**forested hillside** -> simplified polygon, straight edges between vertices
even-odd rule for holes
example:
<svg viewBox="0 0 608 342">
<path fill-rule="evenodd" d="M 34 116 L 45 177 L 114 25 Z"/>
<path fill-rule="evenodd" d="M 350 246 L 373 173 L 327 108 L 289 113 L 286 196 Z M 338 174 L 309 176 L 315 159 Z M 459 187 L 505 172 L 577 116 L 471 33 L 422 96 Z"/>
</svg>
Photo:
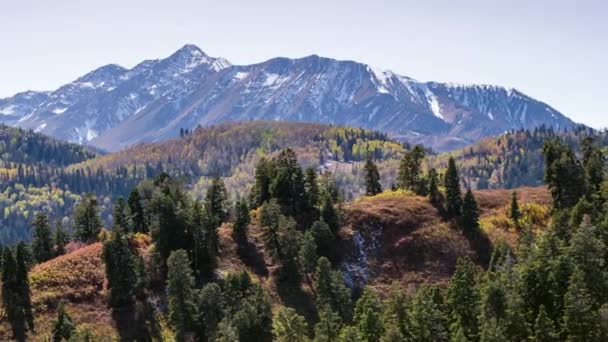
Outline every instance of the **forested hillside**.
<svg viewBox="0 0 608 342">
<path fill-rule="evenodd" d="M 95 340 L 99 339 L 203 341 L 456 341 L 605 341 L 608 336 L 606 316 L 608 283 L 608 192 L 604 154 L 596 142 L 585 143 L 579 158 L 572 147 L 556 139 L 543 143 L 546 188 L 472 191 L 462 185 L 459 165 L 452 157 L 441 176 L 435 169 L 424 170 L 425 151 L 418 146 L 402 154 L 394 188 L 388 191 L 381 183 L 378 165 L 371 156 L 364 161 L 362 184 L 364 198 L 345 202 L 339 185 L 331 178 L 320 177 L 314 169 L 303 169 L 294 150 L 284 149 L 255 163 L 254 181 L 248 195 L 234 202 L 221 177 L 214 178 L 201 201 L 191 196 L 178 179 L 165 173 L 141 182 L 126 198 L 115 201 L 111 231 L 102 224 L 95 195 L 85 196 L 74 212 L 75 231 L 71 238 L 51 227 L 45 214 L 36 214 L 33 243 L 2 248 L 3 339 Z"/>
<path fill-rule="evenodd" d="M 40 134 L 2 126 L 2 136 L 0 174 L 2 181 L 0 192 L 0 243 L 13 243 L 31 238 L 31 225 L 36 212 L 46 212 L 53 224 L 61 224 L 70 232 L 75 224 L 70 218 L 75 204 L 88 192 L 96 193 L 100 206 L 102 221 L 109 226 L 112 221 L 112 204 L 119 196 L 126 197 L 130 189 L 146 178 L 152 178 L 164 171 L 180 180 L 195 197 L 202 197 L 214 176 L 222 176 L 233 197 L 246 196 L 253 178 L 255 164 L 263 157 L 273 157 L 280 150 L 290 146 L 295 150 L 302 165 L 333 174 L 342 187 L 344 197 L 351 198 L 359 194 L 361 173 L 357 166 L 369 154 L 393 167 L 383 167 L 383 177 L 387 183 L 395 177 L 395 165 L 406 149 L 403 144 L 394 142 L 381 133 L 354 128 L 335 127 L 315 124 L 269 122 L 246 122 L 197 129 L 193 131 L 184 130 L 181 138 L 161 143 L 139 145 L 114 154 L 98 156 L 77 145 L 60 142 Z"/>
</svg>

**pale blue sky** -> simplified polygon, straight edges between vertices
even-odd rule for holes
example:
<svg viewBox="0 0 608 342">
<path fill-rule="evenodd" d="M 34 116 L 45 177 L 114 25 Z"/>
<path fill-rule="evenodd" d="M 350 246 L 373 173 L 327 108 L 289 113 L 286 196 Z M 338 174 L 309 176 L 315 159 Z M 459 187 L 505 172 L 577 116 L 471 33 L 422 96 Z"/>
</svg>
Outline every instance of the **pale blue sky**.
<svg viewBox="0 0 608 342">
<path fill-rule="evenodd" d="M 129 68 L 144 59 L 165 57 L 186 43 L 194 43 L 211 56 L 222 56 L 236 64 L 254 63 L 276 56 L 299 57 L 312 54 L 364 62 L 421 80 L 447 81 L 463 83 L 483 83 L 511 86 L 548 103 L 577 121 L 596 127 L 608 127 L 608 112 L 604 103 L 608 93 L 608 1 L 598 0 L 485 0 L 351 1 L 330 0 L 284 1 L 272 0 L 218 0 L 214 1 L 192 0 L 37 0 L 0 0 L 0 98 L 26 89 L 43 90 L 53 89 L 101 65 L 115 62 Z"/>
</svg>

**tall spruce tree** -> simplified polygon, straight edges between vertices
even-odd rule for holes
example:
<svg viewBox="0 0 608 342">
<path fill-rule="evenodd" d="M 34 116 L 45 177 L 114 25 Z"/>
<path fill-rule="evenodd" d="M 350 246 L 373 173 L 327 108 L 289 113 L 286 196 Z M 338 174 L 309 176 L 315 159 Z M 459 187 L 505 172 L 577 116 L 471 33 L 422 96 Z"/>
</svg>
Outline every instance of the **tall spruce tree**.
<svg viewBox="0 0 608 342">
<path fill-rule="evenodd" d="M 532 342 L 557 342 L 559 337 L 556 331 L 553 321 L 549 318 L 545 309 L 543 305 L 539 309 L 539 313 L 535 321 L 534 328 L 534 334 L 531 339 Z"/>
<path fill-rule="evenodd" d="M 131 224 L 131 228 L 133 232 L 145 233 L 149 232 L 145 223 L 145 215 L 141 197 L 138 188 L 134 187 L 130 193 L 127 202 L 129 210 L 129 220 Z"/>
<path fill-rule="evenodd" d="M 383 313 L 383 308 L 379 299 L 368 287 L 364 291 L 362 296 L 358 300 L 355 307 L 353 319 L 364 340 L 370 342 L 379 342 L 385 331 L 384 323 L 382 319 Z"/>
<path fill-rule="evenodd" d="M 204 203 L 204 207 L 207 212 L 210 216 L 210 219 L 219 227 L 220 224 L 225 221 L 228 216 L 228 208 L 227 204 L 228 198 L 226 189 L 223 181 L 220 177 L 215 177 L 212 181 L 211 186 L 207 190 Z"/>
<path fill-rule="evenodd" d="M 373 196 L 382 192 L 382 187 L 380 183 L 380 177 L 377 166 L 372 160 L 371 156 L 368 156 L 367 160 L 364 167 L 365 173 L 365 196 Z"/>
<path fill-rule="evenodd" d="M 74 331 L 75 327 L 73 321 L 70 316 L 65 309 L 64 303 L 60 302 L 58 307 L 57 314 L 57 318 L 53 321 L 52 326 L 52 341 L 55 342 L 70 341 Z"/>
<path fill-rule="evenodd" d="M 250 216 L 249 209 L 245 201 L 239 201 L 235 204 L 234 211 L 234 221 L 232 227 L 232 232 L 233 238 L 240 248 L 244 248 L 246 246 L 248 237 L 248 227 L 250 223 Z"/>
<path fill-rule="evenodd" d="M 308 342 L 308 327 L 304 317 L 298 315 L 294 309 L 285 307 L 281 307 L 276 312 L 273 318 L 273 329 L 274 341 L 281 342 Z"/>
<path fill-rule="evenodd" d="M 311 207 L 315 207 L 319 206 L 321 199 L 321 193 L 317 177 L 317 173 L 314 168 L 311 167 L 306 169 L 305 174 L 305 180 L 306 190 L 308 195 L 308 199 Z"/>
<path fill-rule="evenodd" d="M 172 252 L 167 261 L 168 272 L 167 287 L 167 294 L 169 317 L 169 321 L 175 332 L 176 339 L 179 341 L 188 340 L 194 338 L 196 310 L 195 301 L 194 279 L 188 258 L 187 252 L 183 250 L 178 250 Z"/>
<path fill-rule="evenodd" d="M 423 191 L 422 166 L 422 162 L 425 156 L 425 152 L 422 146 L 416 145 L 412 150 L 406 153 L 401 162 L 398 177 L 398 184 L 399 188 L 413 191 L 419 194 Z"/>
<path fill-rule="evenodd" d="M 518 202 L 518 193 L 515 191 L 512 192 L 511 204 L 509 210 L 509 216 L 514 223 L 518 224 L 521 217 L 521 214 Z"/>
<path fill-rule="evenodd" d="M 34 259 L 39 263 L 46 261 L 50 259 L 54 256 L 51 228 L 49 224 L 48 217 L 41 213 L 37 214 L 33 224 L 34 228 L 33 251 Z"/>
<path fill-rule="evenodd" d="M 594 300 L 589 293 L 584 277 L 583 271 L 579 268 L 575 268 L 570 279 L 569 287 L 564 299 L 564 311 L 562 329 L 562 334 L 564 339 L 569 342 L 576 342 L 583 341 L 588 342 L 601 341 L 601 335 L 598 311 L 594 307 Z"/>
<path fill-rule="evenodd" d="M 272 181 L 274 177 L 275 171 L 273 163 L 269 160 L 265 158 L 261 158 L 259 162 L 257 163 L 255 171 L 255 182 L 252 191 L 252 198 L 251 202 L 254 209 L 260 206 L 265 202 L 271 200 L 271 194 L 270 189 Z"/>
<path fill-rule="evenodd" d="M 62 255 L 66 253 L 65 247 L 68 242 L 68 236 L 63 227 L 60 220 L 57 220 L 55 227 L 54 237 L 53 238 L 55 246 L 55 255 L 58 256 Z"/>
<path fill-rule="evenodd" d="M 21 241 L 17 246 L 16 253 L 16 277 L 19 300 L 29 330 L 34 331 L 34 321 L 33 310 L 31 300 L 31 294 L 30 290 L 28 272 L 31 266 L 32 260 L 31 250 L 28 245 Z"/>
<path fill-rule="evenodd" d="M 105 266 L 109 292 L 109 302 L 112 307 L 121 307 L 133 304 L 136 292 L 137 277 L 136 264 L 136 260 L 127 240 L 120 227 L 119 227 L 112 232 L 112 238 L 104 243 L 102 256 Z"/>
<path fill-rule="evenodd" d="M 28 328 L 25 311 L 20 293 L 18 277 L 17 264 L 13 251 L 8 247 L 4 248 L 3 261 L 2 286 L 2 299 L 5 312 L 6 318 L 11 327 L 13 338 L 18 341 L 25 341 Z"/>
<path fill-rule="evenodd" d="M 479 230 L 479 209 L 475 198 L 471 190 L 468 189 L 464 197 L 460 221 L 461 229 L 466 232 L 475 232 Z"/>
<path fill-rule="evenodd" d="M 94 194 L 89 193 L 85 195 L 75 208 L 74 218 L 76 230 L 76 238 L 83 242 L 89 243 L 95 241 L 102 228 L 102 223 L 99 214 L 97 199 Z"/>
<path fill-rule="evenodd" d="M 448 217 L 452 218 L 460 216 L 463 202 L 460 184 L 460 179 L 457 167 L 454 158 L 450 157 L 447 170 L 444 177 L 444 184 L 446 191 L 446 205 L 445 205 Z"/>
<path fill-rule="evenodd" d="M 476 277 L 475 266 L 471 260 L 467 258 L 459 258 L 456 264 L 456 269 L 450 281 L 447 293 L 447 306 L 449 311 L 450 329 L 454 335 L 458 329 L 462 329 L 467 339 L 472 341 L 477 339 L 478 333 L 478 315 L 479 317 L 478 305 L 480 298 L 476 281 Z"/>
<path fill-rule="evenodd" d="M 439 182 L 437 172 L 434 168 L 429 171 L 428 177 L 429 181 L 429 186 L 428 193 L 429 199 L 432 205 L 436 207 L 443 205 L 443 197 L 439 189 Z"/>
<path fill-rule="evenodd" d="M 552 140 L 546 142 L 543 148 L 543 153 L 545 157 L 545 182 L 548 186 L 551 192 L 553 199 L 553 205 L 555 209 L 565 209 L 572 208 L 587 191 L 585 172 L 573 149 L 558 140 Z"/>
<path fill-rule="evenodd" d="M 125 232 L 129 231 L 131 227 L 128 217 L 129 215 L 126 202 L 121 196 L 116 201 L 114 206 L 113 215 L 113 229 L 120 229 Z"/>
</svg>

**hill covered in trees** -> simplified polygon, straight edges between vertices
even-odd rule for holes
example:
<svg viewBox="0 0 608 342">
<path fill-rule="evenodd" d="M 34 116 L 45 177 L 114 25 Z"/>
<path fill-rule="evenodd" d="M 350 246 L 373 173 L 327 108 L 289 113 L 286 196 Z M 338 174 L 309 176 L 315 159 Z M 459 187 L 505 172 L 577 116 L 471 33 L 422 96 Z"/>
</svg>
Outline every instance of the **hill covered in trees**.
<svg viewBox="0 0 608 342">
<path fill-rule="evenodd" d="M 521 188 L 516 191 L 498 190 L 471 191 L 462 185 L 459 166 L 452 157 L 444 172 L 423 168 L 425 152 L 418 146 L 402 154 L 393 190 L 381 185 L 378 165 L 370 155 L 365 159 L 361 186 L 366 196 L 354 201 L 345 201 L 335 177 L 323 178 L 313 169 L 303 169 L 294 150 L 285 149 L 256 163 L 251 191 L 244 197 L 230 196 L 221 177 L 214 178 L 201 200 L 191 195 L 178 179 L 164 172 L 133 187 L 127 199 L 115 201 L 111 232 L 103 227 L 96 198 L 90 194 L 78 204 L 73 219 L 77 227 L 72 237 L 52 238 L 52 230 L 44 214 L 36 214 L 34 242 L 3 248 L 2 295 L 6 323 L 1 333 L 21 341 L 33 336 L 44 339 L 142 339 L 228 341 L 488 341 L 604 341 L 608 336 L 606 321 L 608 277 L 607 205 L 605 158 L 598 143 L 586 143 L 579 157 L 569 145 L 557 140 L 547 140 L 543 147 L 546 188 Z M 72 276 L 67 270 L 73 268 L 87 270 Z M 90 309 L 96 311 L 97 322 L 91 322 Z"/>
</svg>

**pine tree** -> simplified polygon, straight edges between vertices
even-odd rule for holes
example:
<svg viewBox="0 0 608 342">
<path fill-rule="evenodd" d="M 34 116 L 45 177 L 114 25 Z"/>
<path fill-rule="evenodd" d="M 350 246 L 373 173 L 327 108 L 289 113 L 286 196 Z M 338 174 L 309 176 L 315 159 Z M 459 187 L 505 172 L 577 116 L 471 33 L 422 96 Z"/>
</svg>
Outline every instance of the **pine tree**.
<svg viewBox="0 0 608 342">
<path fill-rule="evenodd" d="M 353 326 L 344 326 L 340 331 L 337 341 L 340 342 L 358 342 L 365 341 L 361 333 L 357 327 Z"/>
<path fill-rule="evenodd" d="M 536 319 L 534 326 L 534 336 L 530 339 L 534 342 L 558 342 L 558 335 L 555 329 L 553 321 L 549 318 L 543 305 L 541 305 L 539 309 L 539 313 Z"/>
<path fill-rule="evenodd" d="M 220 224 L 225 221 L 228 216 L 227 203 L 227 194 L 226 189 L 224 183 L 222 179 L 217 177 L 212 180 L 212 184 L 207 191 L 205 199 L 204 206 L 205 210 L 210 214 L 210 218 L 213 220 L 218 228 Z"/>
<path fill-rule="evenodd" d="M 56 320 L 52 322 L 52 341 L 55 342 L 69 341 L 74 331 L 74 324 L 71 318 L 65 309 L 63 302 L 60 302 L 58 307 L 57 316 Z"/>
<path fill-rule="evenodd" d="M 306 279 L 308 284 L 312 286 L 311 281 L 309 275 L 315 271 L 316 264 L 318 260 L 317 247 L 313 233 L 310 230 L 304 234 L 300 248 L 299 252 L 299 256 L 300 273 L 304 275 Z"/>
<path fill-rule="evenodd" d="M 410 337 L 410 323 L 409 318 L 407 298 L 405 294 L 401 289 L 400 284 L 396 282 L 391 287 L 387 297 L 384 302 L 384 320 L 385 324 L 391 327 L 397 328 L 404 339 Z"/>
<path fill-rule="evenodd" d="M 317 254 L 324 256 L 330 255 L 334 240 L 335 236 L 330 229 L 329 225 L 323 221 L 317 221 L 312 224 L 310 231 L 314 237 L 316 246 L 317 246 Z"/>
<path fill-rule="evenodd" d="M 203 210 L 201 203 L 196 200 L 193 206 L 192 223 L 189 231 L 192 241 L 192 261 L 195 274 L 196 284 L 200 285 L 211 277 L 217 265 L 217 260 L 219 240 L 216 223 L 211 214 L 207 211 Z"/>
<path fill-rule="evenodd" d="M 142 205 L 142 200 L 138 188 L 134 187 L 128 197 L 129 219 L 132 227 L 131 228 L 133 232 L 146 233 L 148 232 L 147 226 L 145 225 L 144 218 L 144 209 Z"/>
<path fill-rule="evenodd" d="M 317 306 L 319 311 L 319 320 L 314 329 L 315 331 L 315 342 L 332 342 L 337 340 L 340 333 L 340 328 L 342 324 L 342 321 L 339 315 L 333 311 L 330 307 L 326 306 Z"/>
<path fill-rule="evenodd" d="M 599 192 L 605 177 L 605 158 L 602 151 L 595 142 L 593 137 L 589 136 L 584 138 L 581 144 L 582 156 L 582 163 L 585 170 L 586 181 L 588 185 L 588 196 L 590 197 Z"/>
<path fill-rule="evenodd" d="M 460 223 L 462 230 L 469 233 L 475 232 L 479 230 L 479 209 L 476 201 L 472 192 L 469 188 L 464 197 L 462 208 Z"/>
<path fill-rule="evenodd" d="M 135 257 L 130 247 L 127 239 L 123 234 L 121 228 L 117 227 L 116 231 L 113 231 L 111 239 L 104 243 L 102 256 L 105 266 L 109 292 L 109 302 L 112 307 L 121 307 L 133 304 L 136 291 L 137 278 L 136 263 Z"/>
<path fill-rule="evenodd" d="M 246 299 L 239 310 L 234 314 L 233 322 L 238 332 L 239 337 L 239 341 L 250 342 L 270 342 L 272 339 L 272 316 L 270 300 L 264 291 L 260 286 L 257 285 L 252 287 L 251 294 Z"/>
<path fill-rule="evenodd" d="M 128 232 L 132 225 L 128 221 L 128 216 L 127 205 L 125 201 L 122 197 L 119 197 L 116 202 L 114 206 L 113 215 L 113 229 L 120 229 L 125 232 Z"/>
<path fill-rule="evenodd" d="M 40 213 L 37 214 L 33 224 L 34 228 L 33 251 L 34 259 L 39 263 L 46 261 L 52 258 L 54 255 L 51 229 L 46 215 Z"/>
<path fill-rule="evenodd" d="M 457 167 L 456 168 L 455 160 L 451 157 L 450 157 L 447 170 L 444 177 L 444 183 L 446 190 L 446 209 L 448 217 L 452 218 L 460 216 L 463 202 L 462 197 L 460 184 L 460 180 Z"/>
<path fill-rule="evenodd" d="M 55 249 L 55 255 L 58 256 L 62 255 L 66 253 L 65 248 L 65 247 L 68 242 L 68 237 L 61 223 L 62 222 L 58 220 L 55 227 L 55 231 L 53 241 L 54 239 Z"/>
<path fill-rule="evenodd" d="M 234 213 L 234 222 L 232 226 L 233 232 L 233 238 L 240 248 L 244 248 L 246 246 L 248 238 L 248 228 L 250 221 L 250 216 L 249 209 L 245 201 L 239 201 L 235 204 Z"/>
<path fill-rule="evenodd" d="M 383 312 L 383 308 L 380 301 L 374 293 L 372 293 L 370 289 L 366 288 L 356 304 L 354 312 L 354 322 L 361 334 L 364 340 L 370 342 L 379 342 L 384 332 L 384 327 L 382 319 Z"/>
<path fill-rule="evenodd" d="M 331 263 L 327 258 L 323 257 L 318 259 L 314 280 L 315 278 L 314 286 L 316 293 L 316 299 L 317 307 L 328 307 L 333 311 L 339 313 L 342 318 L 347 321 L 350 319 L 350 312 L 351 308 L 350 297 L 350 290 L 345 286 L 341 272 L 331 270 Z"/>
<path fill-rule="evenodd" d="M 34 320 L 29 283 L 28 272 L 32 262 L 32 257 L 30 247 L 23 242 L 21 242 L 17 245 L 16 256 L 16 283 L 21 307 L 24 313 L 24 316 L 29 330 L 34 331 Z"/>
<path fill-rule="evenodd" d="M 365 195 L 368 196 L 373 196 L 382 192 L 382 188 L 380 182 L 380 176 L 376 165 L 369 155 L 366 162 L 364 167 L 365 171 L 365 190 L 366 188 Z"/>
<path fill-rule="evenodd" d="M 436 292 L 433 288 L 426 286 L 422 286 L 416 293 L 412 301 L 409 315 L 411 320 L 411 340 L 416 342 L 437 341 L 448 341 L 449 336 L 446 319 L 441 307 L 435 298 Z"/>
<path fill-rule="evenodd" d="M 546 141 L 542 151 L 545 156 L 545 182 L 551 191 L 553 199 L 553 205 L 555 209 L 561 209 L 572 208 L 587 191 L 585 172 L 580 162 L 577 158 L 573 149 L 558 140 Z"/>
<path fill-rule="evenodd" d="M 175 331 L 176 339 L 180 341 L 185 340 L 191 337 L 194 331 L 194 322 L 196 313 L 195 304 L 194 279 L 186 251 L 182 250 L 178 250 L 172 252 L 167 261 L 168 272 L 167 287 L 167 294 L 169 317 L 169 321 Z"/>
<path fill-rule="evenodd" d="M 308 329 L 307 324 L 304 318 L 296 313 L 294 309 L 285 307 L 281 307 L 276 312 L 273 319 L 273 334 L 275 338 L 274 341 L 281 342 L 303 342 L 308 341 L 307 331 Z"/>
<path fill-rule="evenodd" d="M 594 307 L 593 299 L 590 295 L 585 283 L 583 271 L 577 267 L 570 278 L 570 284 L 564 299 L 564 310 L 562 330 L 562 334 L 566 341 L 573 342 L 585 341 L 587 342 L 600 341 L 601 337 L 598 312 Z"/>
<path fill-rule="evenodd" d="M 317 178 L 317 174 L 314 168 L 311 167 L 306 169 L 305 174 L 305 183 L 309 201 L 311 207 L 317 207 L 320 203 L 321 198 L 319 185 Z"/>
<path fill-rule="evenodd" d="M 480 338 L 480 342 L 510 342 L 505 333 L 505 328 L 501 324 L 496 318 L 492 318 L 484 323 L 481 327 Z"/>
<path fill-rule="evenodd" d="M 509 216 L 514 223 L 518 224 L 521 217 L 521 213 L 519 208 L 518 199 L 518 195 L 516 191 L 513 191 L 512 196 L 512 198 L 509 212 Z"/>
<path fill-rule="evenodd" d="M 11 248 L 4 248 L 3 262 L 2 285 L 2 298 L 6 319 L 10 325 L 12 330 L 13 338 L 18 341 L 25 341 L 26 339 L 27 326 L 25 314 L 22 302 L 20 296 L 19 284 L 17 274 L 17 263 Z"/>
<path fill-rule="evenodd" d="M 271 192 L 271 196 L 276 199 L 281 206 L 282 210 L 286 215 L 295 217 L 298 215 L 309 211 L 309 200 L 306 191 L 306 187 L 302 170 L 297 161 L 295 152 L 290 149 L 287 149 L 282 151 L 274 162 L 275 170 L 275 175 L 270 186 Z"/>
<path fill-rule="evenodd" d="M 326 195 L 327 196 L 323 196 L 321 213 L 321 217 L 324 222 L 328 225 L 330 229 L 333 234 L 337 234 L 337 233 L 340 228 L 340 217 L 331 199 L 331 197 Z"/>
<path fill-rule="evenodd" d="M 215 341 L 216 336 L 218 331 L 218 327 L 224 316 L 223 307 L 222 295 L 220 287 L 214 283 L 209 283 L 202 289 L 198 298 L 198 324 L 202 331 L 198 334 L 205 337 L 201 340 L 211 341 Z"/>
<path fill-rule="evenodd" d="M 436 170 L 434 168 L 429 171 L 428 177 L 429 181 L 429 186 L 428 193 L 429 199 L 432 205 L 436 207 L 441 206 L 443 202 L 443 197 L 439 189 L 439 182 Z"/>
<path fill-rule="evenodd" d="M 390 326 L 387 326 L 386 331 L 382 337 L 381 336 L 380 342 L 402 342 L 407 340 L 403 334 L 398 327 L 392 325 L 388 325 Z"/>
<path fill-rule="evenodd" d="M 398 184 L 400 188 L 413 191 L 420 195 L 422 187 L 421 188 L 422 178 L 422 162 L 425 156 L 425 152 L 422 146 L 416 145 L 410 152 L 406 153 L 401 162 L 398 177 Z"/>
<path fill-rule="evenodd" d="M 102 227 L 101 219 L 100 219 L 97 200 L 94 194 L 86 194 L 79 203 L 75 207 L 74 219 L 76 228 L 76 236 L 80 241 L 89 243 L 95 241 Z"/>
<path fill-rule="evenodd" d="M 275 171 L 273 163 L 265 158 L 261 158 L 256 166 L 255 173 L 255 181 L 252 192 L 252 207 L 256 208 L 260 206 L 271 199 L 270 186 L 274 177 Z"/>
<path fill-rule="evenodd" d="M 447 305 L 450 317 L 451 329 L 453 336 L 460 327 L 468 340 L 476 340 L 478 331 L 478 305 L 480 298 L 475 278 L 476 277 L 475 266 L 469 258 L 459 258 L 456 264 L 456 269 L 451 279 L 447 294 Z"/>
</svg>

